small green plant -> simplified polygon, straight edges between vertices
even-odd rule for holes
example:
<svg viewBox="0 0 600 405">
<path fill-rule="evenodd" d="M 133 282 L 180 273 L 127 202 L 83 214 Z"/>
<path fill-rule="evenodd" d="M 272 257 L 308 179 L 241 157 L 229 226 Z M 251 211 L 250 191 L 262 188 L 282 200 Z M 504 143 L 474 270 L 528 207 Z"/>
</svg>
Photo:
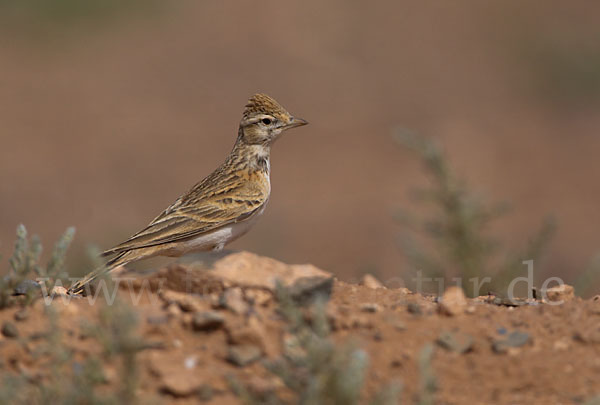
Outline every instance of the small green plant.
<svg viewBox="0 0 600 405">
<path fill-rule="evenodd" d="M 56 280 L 65 276 L 65 261 L 67 250 L 74 237 L 75 229 L 71 227 L 59 238 L 51 254 L 50 259 L 45 267 L 39 264 L 42 249 L 42 245 L 38 235 L 33 235 L 30 239 L 24 225 L 18 225 L 17 230 L 17 237 L 14 252 L 9 261 L 10 267 L 8 274 L 0 279 L 0 309 L 10 306 L 14 301 L 15 289 L 32 278 L 39 278 L 47 280 L 46 291 L 51 291 Z M 30 304 L 39 294 L 39 290 L 30 286 L 24 286 L 23 290 L 27 296 L 25 302 Z"/>
<path fill-rule="evenodd" d="M 108 360 L 117 360 L 121 363 L 119 380 L 120 386 L 117 393 L 117 397 L 122 404 L 135 403 L 135 392 L 137 388 L 139 373 L 136 359 L 139 352 L 151 346 L 141 338 L 137 332 L 138 318 L 134 310 L 117 298 L 111 305 L 107 304 L 101 309 L 98 323 L 86 326 L 87 334 L 95 338 L 103 347 L 104 357 Z"/>
<path fill-rule="evenodd" d="M 91 405 L 112 404 L 117 405 L 134 404 L 139 402 L 136 392 L 138 384 L 138 373 L 137 354 L 148 346 L 137 333 L 137 318 L 135 312 L 123 303 L 116 302 L 101 309 L 99 322 L 82 326 L 86 336 L 97 340 L 104 350 L 101 355 L 89 355 L 83 362 L 77 359 L 72 348 L 65 342 L 58 314 L 53 306 L 44 306 L 48 321 L 47 331 L 42 336 L 44 343 L 38 346 L 33 356 L 43 359 L 41 369 L 46 377 L 41 381 L 34 380 L 26 372 L 15 375 L 5 374 L 0 386 L 0 403 L 27 404 L 44 404 L 48 403 L 67 404 L 87 404 Z M 120 363 L 118 381 L 111 390 L 107 390 L 108 381 L 104 367 L 104 363 Z M 22 342 L 27 345 L 27 337 Z"/>
<path fill-rule="evenodd" d="M 583 270 L 579 273 L 578 277 L 574 280 L 574 284 L 575 292 L 578 296 L 588 296 L 595 291 L 594 288 L 600 277 L 600 255 L 597 255 L 593 257 Z"/>
<path fill-rule="evenodd" d="M 437 277 L 444 278 L 459 277 L 464 281 L 462 285 L 468 295 L 472 295 L 475 291 L 474 284 L 469 281 L 476 277 L 493 276 L 490 287 L 501 292 L 515 276 L 522 275 L 523 267 L 522 261 L 539 258 L 554 234 L 555 224 L 552 218 L 546 218 L 537 233 L 531 237 L 527 246 L 523 251 L 515 252 L 501 250 L 502 245 L 498 239 L 491 236 L 489 230 L 494 221 L 504 216 L 508 210 L 506 204 L 487 204 L 473 194 L 462 180 L 453 172 L 443 151 L 433 141 L 405 130 L 401 130 L 396 133 L 396 140 L 402 145 L 407 147 L 419 156 L 431 181 L 429 188 L 417 190 L 414 195 L 419 203 L 432 208 L 432 214 L 423 220 L 414 215 L 403 213 L 398 217 L 409 232 L 405 232 L 402 239 L 402 247 L 412 267 L 423 272 L 429 277 Z"/>
<path fill-rule="evenodd" d="M 438 386 L 437 380 L 433 371 L 432 360 L 434 352 L 434 348 L 433 344 L 429 343 L 420 351 L 418 360 L 420 377 L 420 383 L 418 405 L 433 405 L 435 402 L 435 396 Z"/>
<path fill-rule="evenodd" d="M 265 367 L 273 374 L 281 379 L 292 395 L 278 395 L 272 392 L 268 398 L 256 396 L 236 381 L 232 380 L 232 388 L 247 403 L 292 404 L 354 404 L 363 403 L 361 394 L 368 366 L 368 354 L 350 343 L 340 345 L 332 340 L 330 336 L 331 329 L 326 312 L 326 299 L 318 298 L 307 308 L 300 307 L 285 288 L 279 286 L 277 293 L 279 305 L 278 312 L 287 321 L 288 333 L 284 341 L 284 355 L 273 361 L 264 362 Z M 400 389 L 397 384 L 392 384 L 374 396 L 370 403 L 385 405 L 396 404 Z"/>
</svg>

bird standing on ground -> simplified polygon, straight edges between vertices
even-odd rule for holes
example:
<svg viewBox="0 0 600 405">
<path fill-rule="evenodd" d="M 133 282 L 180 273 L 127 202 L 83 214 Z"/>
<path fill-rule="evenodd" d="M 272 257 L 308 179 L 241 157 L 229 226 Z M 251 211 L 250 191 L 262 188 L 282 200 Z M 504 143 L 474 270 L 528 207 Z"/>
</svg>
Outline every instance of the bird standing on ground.
<svg viewBox="0 0 600 405">
<path fill-rule="evenodd" d="M 237 140 L 230 154 L 222 165 L 183 195 L 139 232 L 124 242 L 104 252 L 102 256 L 113 256 L 102 269 L 94 271 L 72 285 L 68 291 L 72 294 L 81 293 L 89 283 L 102 274 L 122 265 L 154 256 L 168 256 L 177 257 L 194 251 L 220 251 L 225 245 L 246 233 L 264 211 L 270 195 L 270 148 L 284 130 L 308 124 L 305 120 L 294 117 L 272 98 L 264 94 L 256 94 L 250 98 L 245 108 L 239 127 Z"/>
</svg>

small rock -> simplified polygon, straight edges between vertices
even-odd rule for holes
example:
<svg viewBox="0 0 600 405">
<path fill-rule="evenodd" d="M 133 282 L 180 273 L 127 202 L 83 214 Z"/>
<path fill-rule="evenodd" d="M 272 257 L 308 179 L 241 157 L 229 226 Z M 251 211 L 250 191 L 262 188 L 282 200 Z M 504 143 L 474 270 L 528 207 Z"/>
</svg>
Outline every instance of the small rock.
<svg viewBox="0 0 600 405">
<path fill-rule="evenodd" d="M 169 320 L 168 316 L 162 315 L 155 315 L 151 316 L 148 316 L 146 319 L 147 323 L 154 326 L 163 325 L 167 324 Z"/>
<path fill-rule="evenodd" d="M 506 354 L 509 356 L 514 357 L 521 356 L 522 354 L 522 348 L 520 347 L 509 347 L 508 349 L 507 347 Z"/>
<path fill-rule="evenodd" d="M 384 322 L 387 324 L 391 325 L 394 329 L 398 331 L 402 331 L 406 330 L 406 324 L 405 324 L 397 313 L 389 313 L 384 316 Z"/>
<path fill-rule="evenodd" d="M 182 314 L 181 319 L 181 324 L 185 327 L 191 327 L 191 326 L 193 319 L 193 314 L 191 313 L 186 312 Z"/>
<path fill-rule="evenodd" d="M 251 377 L 247 384 L 247 389 L 253 394 L 260 398 L 267 398 L 275 392 L 279 387 L 280 389 L 282 385 L 281 380 L 275 378 L 266 378 L 255 375 Z"/>
<path fill-rule="evenodd" d="M 41 290 L 41 285 L 37 281 L 28 279 L 20 282 L 14 289 L 14 294 L 17 295 L 26 295 L 30 293 L 33 293 L 34 290 Z"/>
<path fill-rule="evenodd" d="M 103 380 L 107 383 L 111 383 L 119 380 L 119 370 L 113 365 L 108 364 L 110 365 L 105 365 L 103 368 L 102 376 Z"/>
<path fill-rule="evenodd" d="M 269 292 L 264 290 L 258 289 L 249 289 L 245 291 L 246 299 L 255 304 L 259 306 L 265 306 L 269 304 L 273 299 L 273 295 Z"/>
<path fill-rule="evenodd" d="M 375 289 L 384 288 L 386 287 L 376 278 L 372 275 L 370 274 L 365 274 L 362 278 L 359 284 L 369 288 Z"/>
<path fill-rule="evenodd" d="M 553 345 L 553 349 L 557 351 L 561 351 L 568 350 L 570 346 L 570 341 L 564 338 L 562 338 L 560 339 L 555 341 Z"/>
<path fill-rule="evenodd" d="M 244 289 L 258 289 L 275 293 L 278 282 L 288 288 L 293 286 L 302 279 L 312 279 L 312 286 L 326 286 L 325 280 L 329 280 L 329 286 L 333 283 L 333 275 L 308 264 L 300 265 L 289 265 L 267 257 L 263 257 L 247 252 L 212 254 L 210 259 L 205 257 L 205 263 L 202 268 L 192 270 L 184 266 L 173 267 L 166 274 L 161 276 L 168 279 L 167 285 L 172 289 L 189 292 L 197 292 L 205 295 L 214 292 L 222 292 L 223 287 L 227 288 L 233 286 L 240 287 Z M 315 280 L 320 278 L 321 282 Z"/>
<path fill-rule="evenodd" d="M 172 303 L 174 304 L 169 304 L 166 309 L 166 310 L 169 315 L 169 316 L 176 317 L 181 315 L 182 313 L 182 311 L 179 305 Z"/>
<path fill-rule="evenodd" d="M 461 287 L 456 286 L 452 286 L 447 289 L 444 293 L 442 297 L 441 301 L 439 305 L 439 309 L 440 313 L 450 316 L 455 316 L 464 313 L 465 309 L 467 305 L 467 301 L 465 295 Z"/>
<path fill-rule="evenodd" d="M 184 359 L 184 365 L 185 369 L 190 370 L 194 369 L 197 366 L 198 360 L 196 356 L 189 356 Z"/>
<path fill-rule="evenodd" d="M 267 344 L 267 335 L 263 324 L 255 317 L 250 317 L 246 324 L 230 325 L 226 328 L 228 343 L 238 346 L 251 345 L 260 348 L 262 352 L 265 352 L 270 355 L 274 354 L 272 345 Z"/>
<path fill-rule="evenodd" d="M 411 302 L 407 304 L 407 311 L 412 314 L 417 315 L 422 315 L 423 313 L 423 311 L 421 307 L 418 303 L 415 302 Z"/>
<path fill-rule="evenodd" d="M 162 377 L 162 387 L 165 392 L 177 397 L 185 397 L 195 394 L 202 384 L 197 381 L 197 378 L 190 373 L 180 373 L 167 374 Z"/>
<path fill-rule="evenodd" d="M 574 291 L 574 287 L 566 284 L 562 284 L 551 288 L 548 288 L 545 292 L 546 298 L 551 302 L 558 302 L 562 301 L 563 302 L 572 301 L 575 297 Z"/>
<path fill-rule="evenodd" d="M 249 308 L 248 304 L 244 300 L 243 293 L 241 288 L 228 288 L 223 295 L 223 306 L 238 315 L 242 315 L 248 313 Z"/>
<path fill-rule="evenodd" d="M 519 331 L 513 331 L 506 336 L 506 338 L 494 340 L 492 346 L 493 350 L 498 353 L 503 353 L 507 352 L 509 348 L 521 347 L 530 341 L 530 335 L 527 333 Z"/>
<path fill-rule="evenodd" d="M 355 328 L 360 328 L 369 329 L 373 328 L 373 324 L 371 320 L 367 317 L 364 315 L 354 315 L 350 317 L 349 321 L 351 326 Z"/>
<path fill-rule="evenodd" d="M 361 311 L 366 312 L 374 313 L 379 312 L 380 308 L 378 304 L 376 303 L 363 303 L 365 304 L 361 304 L 360 309 Z"/>
<path fill-rule="evenodd" d="M 14 316 L 13 316 L 16 321 L 25 321 L 29 316 L 29 311 L 25 308 L 23 308 L 15 312 Z"/>
<path fill-rule="evenodd" d="M 186 312 L 197 312 L 202 311 L 208 309 L 208 304 L 202 297 L 185 293 L 178 292 L 169 290 L 161 290 L 159 295 L 161 299 L 167 303 L 167 305 L 177 304 L 180 308 L 182 310 Z"/>
<path fill-rule="evenodd" d="M 19 334 L 18 330 L 15 325 L 15 324 L 9 321 L 5 321 L 2 325 L 1 331 L 4 336 L 8 338 L 15 338 L 19 336 Z"/>
<path fill-rule="evenodd" d="M 191 323 L 194 330 L 199 331 L 206 331 L 215 330 L 219 328 L 224 325 L 225 320 L 223 316 L 219 313 L 214 311 L 204 311 L 195 313 L 192 319 Z"/>
<path fill-rule="evenodd" d="M 392 322 L 392 325 L 396 331 L 402 331 L 406 330 L 406 324 L 403 322 L 399 320 Z"/>
<path fill-rule="evenodd" d="M 317 276 L 315 277 L 306 277 L 300 278 L 291 285 L 288 289 L 288 291 L 292 299 L 301 304 L 308 302 L 319 296 L 330 297 L 333 286 L 333 277 L 327 278 Z"/>
<path fill-rule="evenodd" d="M 472 336 L 464 333 L 458 332 L 454 332 L 446 331 L 441 333 L 436 342 L 439 346 L 447 350 L 461 354 L 465 353 L 471 350 L 473 345 L 474 340 Z"/>
<path fill-rule="evenodd" d="M 243 367 L 252 363 L 262 357 L 262 350 L 258 347 L 254 345 L 245 344 L 247 345 L 243 345 L 229 346 L 227 358 L 231 363 L 240 367 Z"/>
<path fill-rule="evenodd" d="M 394 368 L 398 368 L 402 367 L 403 364 L 401 360 L 399 359 L 392 359 L 390 363 L 390 367 Z"/>
<path fill-rule="evenodd" d="M 595 344 L 600 343 L 600 325 L 595 325 L 590 328 L 585 328 L 581 327 L 579 330 L 575 332 L 574 337 L 577 340 L 583 343 L 590 343 Z"/>
</svg>

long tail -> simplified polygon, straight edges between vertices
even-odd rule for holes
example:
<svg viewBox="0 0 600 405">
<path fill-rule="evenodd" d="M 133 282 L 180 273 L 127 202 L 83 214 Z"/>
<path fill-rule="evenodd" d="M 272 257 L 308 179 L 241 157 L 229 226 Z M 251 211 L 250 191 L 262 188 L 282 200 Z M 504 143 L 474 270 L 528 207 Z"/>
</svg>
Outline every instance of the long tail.
<svg viewBox="0 0 600 405">
<path fill-rule="evenodd" d="M 121 253 L 120 253 L 111 259 L 104 265 L 94 270 L 81 279 L 76 281 L 69 289 L 68 293 L 72 295 L 78 295 L 83 293 L 89 289 L 88 285 L 95 280 L 107 274 L 114 269 L 137 259 L 131 257 L 131 251 L 126 251 Z"/>
</svg>

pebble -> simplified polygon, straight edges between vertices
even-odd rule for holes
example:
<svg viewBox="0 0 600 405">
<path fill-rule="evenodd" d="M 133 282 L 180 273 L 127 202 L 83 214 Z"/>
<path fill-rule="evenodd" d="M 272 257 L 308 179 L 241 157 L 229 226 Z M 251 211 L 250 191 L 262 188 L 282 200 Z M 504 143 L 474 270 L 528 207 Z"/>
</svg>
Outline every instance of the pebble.
<svg viewBox="0 0 600 405">
<path fill-rule="evenodd" d="M 242 315 L 248 313 L 249 305 L 244 301 L 243 293 L 241 288 L 231 288 L 226 290 L 222 298 L 223 302 L 223 306 L 238 315 Z"/>
<path fill-rule="evenodd" d="M 373 328 L 373 324 L 370 319 L 369 319 L 364 315 L 362 316 L 358 315 L 354 315 L 349 318 L 349 320 L 351 327 L 356 328 L 360 328 L 369 329 Z"/>
<path fill-rule="evenodd" d="M 14 289 L 14 294 L 17 295 L 27 295 L 30 291 L 35 290 L 40 290 L 41 288 L 40 283 L 34 280 L 32 280 L 26 279 L 28 280 L 24 280 L 17 285 Z"/>
<path fill-rule="evenodd" d="M 563 351 L 569 349 L 570 345 L 570 341 L 564 338 L 563 338 L 555 341 L 553 345 L 553 349 L 557 351 Z"/>
<path fill-rule="evenodd" d="M 184 367 L 189 370 L 194 369 L 197 365 L 198 361 L 196 356 L 189 356 L 184 359 Z"/>
<path fill-rule="evenodd" d="M 364 286 L 368 288 L 374 289 L 385 288 L 385 287 L 377 278 L 370 274 L 365 274 L 362 278 L 359 284 Z"/>
<path fill-rule="evenodd" d="M 465 295 L 461 287 L 455 286 L 450 286 L 444 293 L 442 297 L 441 301 L 439 305 L 439 309 L 440 313 L 450 316 L 455 316 L 464 313 L 465 309 L 467 305 L 467 301 Z"/>
<path fill-rule="evenodd" d="M 250 364 L 254 362 L 262 357 L 262 350 L 258 347 L 254 345 L 237 345 L 235 346 L 229 346 L 227 360 L 236 366 L 243 367 Z"/>
<path fill-rule="evenodd" d="M 1 331 L 4 336 L 8 338 L 15 338 L 19 336 L 19 334 L 18 330 L 15 325 L 15 324 L 9 321 L 5 321 L 2 325 Z"/>
<path fill-rule="evenodd" d="M 333 289 L 333 277 L 326 278 L 322 277 L 304 277 L 295 281 L 288 289 L 290 296 L 297 302 L 301 304 L 311 302 L 316 297 L 322 297 L 329 298 Z"/>
<path fill-rule="evenodd" d="M 273 345 L 269 345 L 267 341 L 267 332 L 263 324 L 255 317 L 251 317 L 246 322 L 237 324 L 228 324 L 226 330 L 228 341 L 232 346 L 241 346 L 248 345 L 257 347 L 263 351 L 270 355 L 275 355 Z"/>
<path fill-rule="evenodd" d="M 423 313 L 423 311 L 421 307 L 418 303 L 415 302 L 411 302 L 407 304 L 407 311 L 412 314 L 417 315 L 422 315 Z"/>
<path fill-rule="evenodd" d="M 160 291 L 159 297 L 164 301 L 170 306 L 174 304 L 178 305 L 182 311 L 187 312 L 197 312 L 207 309 L 208 303 L 201 297 L 180 292 L 168 290 Z"/>
<path fill-rule="evenodd" d="M 169 319 L 168 316 L 160 315 L 154 315 L 152 316 L 148 316 L 146 320 L 149 325 L 155 325 L 153 326 L 163 325 L 167 324 Z"/>
<path fill-rule="evenodd" d="M 170 316 L 176 317 L 182 314 L 182 311 L 179 305 L 172 303 L 167 306 L 166 311 Z"/>
<path fill-rule="evenodd" d="M 458 332 L 445 331 L 441 333 L 436 342 L 439 346 L 447 350 L 461 354 L 468 352 L 472 349 L 474 340 L 472 336 L 464 333 Z"/>
<path fill-rule="evenodd" d="M 195 313 L 192 319 L 191 323 L 194 330 L 199 331 L 206 331 L 215 330 L 223 326 L 225 322 L 224 316 L 215 311 L 204 311 Z"/>
<path fill-rule="evenodd" d="M 530 341 L 530 336 L 528 333 L 519 331 L 514 331 L 510 333 L 503 339 L 497 339 L 493 341 L 492 345 L 492 349 L 497 353 L 503 353 L 507 352 L 509 348 L 513 348 L 520 347 L 526 344 Z"/>
<path fill-rule="evenodd" d="M 364 312 L 366 312 L 375 313 L 380 311 L 380 306 L 376 303 L 365 303 L 360 306 L 360 310 Z"/>
<path fill-rule="evenodd" d="M 14 319 L 17 321 L 25 321 L 29 316 L 29 311 L 25 308 L 18 310 L 14 315 Z"/>
<path fill-rule="evenodd" d="M 595 344 L 600 343 L 600 327 L 594 326 L 590 328 L 580 327 L 581 328 L 574 333 L 574 338 L 583 343 L 593 343 Z"/>
<path fill-rule="evenodd" d="M 545 292 L 545 296 L 549 302 L 564 302 L 571 301 L 575 298 L 574 287 L 566 284 L 562 284 L 551 288 L 548 288 Z"/>
<path fill-rule="evenodd" d="M 270 292 L 258 289 L 248 289 L 245 293 L 247 299 L 253 303 L 259 306 L 265 306 L 269 304 L 273 300 L 273 296 Z"/>
</svg>

